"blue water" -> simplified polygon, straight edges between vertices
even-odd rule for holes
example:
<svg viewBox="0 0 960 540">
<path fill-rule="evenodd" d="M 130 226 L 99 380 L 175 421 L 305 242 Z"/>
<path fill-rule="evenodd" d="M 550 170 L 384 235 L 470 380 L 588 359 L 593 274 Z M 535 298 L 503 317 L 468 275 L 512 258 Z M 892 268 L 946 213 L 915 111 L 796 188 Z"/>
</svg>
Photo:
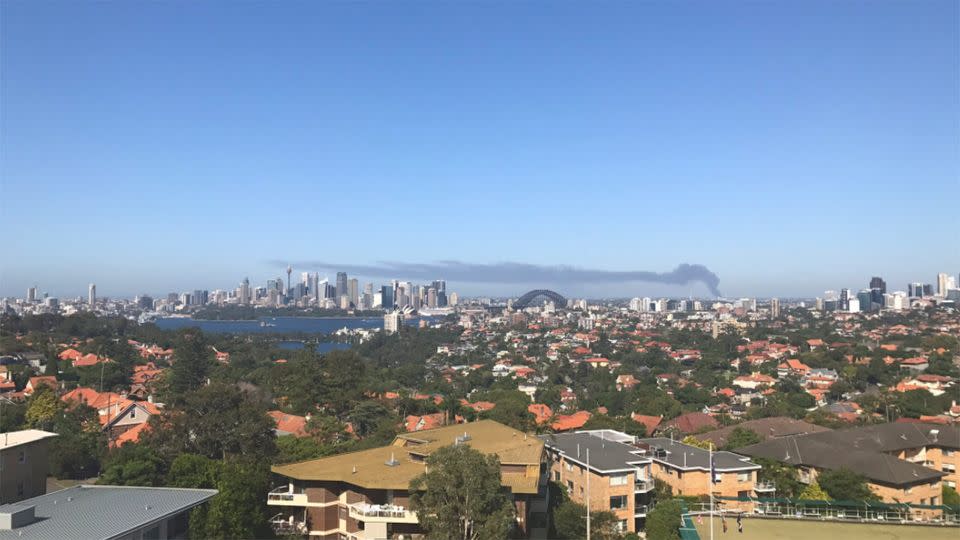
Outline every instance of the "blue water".
<svg viewBox="0 0 960 540">
<path fill-rule="evenodd" d="M 352 344 L 337 342 L 321 342 L 323 343 L 314 344 L 315 351 L 319 353 L 325 353 L 334 350 L 346 350 L 350 348 Z M 299 350 L 304 348 L 304 342 L 300 341 L 282 341 L 275 344 L 276 348 L 287 350 Z"/>
<path fill-rule="evenodd" d="M 188 318 L 157 318 L 154 323 L 162 330 L 173 330 L 189 327 L 199 327 L 203 332 L 216 333 L 233 333 L 237 334 L 250 333 L 317 333 L 326 334 L 335 332 L 345 327 L 349 329 L 365 328 L 372 329 L 379 329 L 383 327 L 383 317 L 368 318 L 348 317 L 316 318 L 309 317 L 263 317 L 257 320 L 224 321 L 202 320 L 196 320 Z M 406 321 L 407 325 L 417 325 L 421 318 L 413 318 Z M 262 321 L 273 326 L 261 326 Z M 425 318 L 430 321 L 429 317 Z"/>
</svg>

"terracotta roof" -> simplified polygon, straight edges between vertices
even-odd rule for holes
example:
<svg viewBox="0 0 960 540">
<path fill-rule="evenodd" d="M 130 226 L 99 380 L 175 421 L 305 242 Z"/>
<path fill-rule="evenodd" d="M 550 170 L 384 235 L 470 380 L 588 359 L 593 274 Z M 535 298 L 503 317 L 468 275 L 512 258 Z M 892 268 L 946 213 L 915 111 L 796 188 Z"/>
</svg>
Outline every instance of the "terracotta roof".
<svg viewBox="0 0 960 540">
<path fill-rule="evenodd" d="M 298 437 L 302 437 L 307 435 L 305 426 L 307 421 L 305 417 L 296 415 L 288 414 L 278 410 L 273 410 L 266 413 L 274 420 L 277 431 L 290 434 Z"/>
<path fill-rule="evenodd" d="M 631 416 L 632 420 L 645 426 L 647 435 L 652 435 L 652 434 L 662 422 L 662 416 L 654 416 L 642 415 L 634 412 Z"/>
<path fill-rule="evenodd" d="M 539 425 L 546 423 L 553 415 L 553 411 L 548 405 L 533 403 L 528 406 L 528 411 L 533 414 L 534 414 L 536 423 Z"/>
<path fill-rule="evenodd" d="M 691 412 L 679 416 L 660 425 L 661 430 L 671 427 L 677 428 L 681 433 L 688 434 L 692 434 L 707 428 L 716 428 L 720 425 L 713 417 L 701 412 Z"/>
<path fill-rule="evenodd" d="M 592 414 L 588 411 L 578 411 L 570 415 L 560 415 L 556 417 L 555 421 L 551 424 L 551 428 L 555 431 L 567 431 L 580 428 L 591 418 Z"/>
</svg>

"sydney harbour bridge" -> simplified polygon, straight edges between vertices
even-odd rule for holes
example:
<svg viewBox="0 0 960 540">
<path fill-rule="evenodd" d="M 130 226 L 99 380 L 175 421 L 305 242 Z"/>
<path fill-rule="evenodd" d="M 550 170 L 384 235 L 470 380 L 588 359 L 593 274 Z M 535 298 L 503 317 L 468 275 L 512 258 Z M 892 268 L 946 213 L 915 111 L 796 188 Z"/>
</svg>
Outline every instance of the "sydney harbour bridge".
<svg viewBox="0 0 960 540">
<path fill-rule="evenodd" d="M 566 298 L 554 291 L 543 289 L 537 289 L 526 293 L 513 302 L 513 308 L 520 310 L 533 305 L 538 305 L 547 299 L 553 302 L 558 307 L 566 307 L 567 303 Z"/>
</svg>

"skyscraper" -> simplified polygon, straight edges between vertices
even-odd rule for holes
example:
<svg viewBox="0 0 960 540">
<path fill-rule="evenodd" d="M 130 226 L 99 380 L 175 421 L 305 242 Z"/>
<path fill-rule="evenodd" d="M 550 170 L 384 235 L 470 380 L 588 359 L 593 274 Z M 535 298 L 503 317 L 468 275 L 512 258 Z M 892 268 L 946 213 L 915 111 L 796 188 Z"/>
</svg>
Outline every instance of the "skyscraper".
<svg viewBox="0 0 960 540">
<path fill-rule="evenodd" d="M 27 301 L 30 302 L 35 302 L 37 298 L 37 289 L 35 286 L 29 288 L 27 294 Z"/>
<path fill-rule="evenodd" d="M 93 309 L 96 303 L 96 284 L 90 283 L 88 289 L 88 303 L 90 308 Z"/>
<path fill-rule="evenodd" d="M 849 311 L 850 307 L 850 298 L 851 300 L 850 290 L 847 288 L 842 288 L 840 292 L 839 304 L 838 306 L 839 310 L 845 312 Z"/>
<path fill-rule="evenodd" d="M 291 282 L 292 266 L 290 265 L 289 264 L 286 270 L 287 276 L 287 287 L 285 293 L 285 295 L 289 295 L 290 287 L 291 289 Z"/>
<path fill-rule="evenodd" d="M 240 286 L 239 295 L 239 302 L 244 305 L 250 304 L 250 284 L 248 278 L 244 278 Z"/>
<path fill-rule="evenodd" d="M 886 294 L 887 290 L 885 281 L 880 277 L 871 277 L 871 280 L 869 286 L 870 289 L 879 289 L 881 294 Z"/>
<path fill-rule="evenodd" d="M 778 318 L 780 315 L 780 302 L 778 298 L 772 298 L 770 302 L 770 310 L 772 318 Z"/>
<path fill-rule="evenodd" d="M 437 308 L 437 289 L 433 287 L 429 287 L 427 290 L 427 306 L 430 308 Z"/>
<path fill-rule="evenodd" d="M 385 285 L 381 287 L 381 304 L 383 309 L 389 311 L 394 308 L 394 289 L 392 285 Z"/>
<path fill-rule="evenodd" d="M 348 294 L 348 280 L 346 272 L 337 272 L 336 277 L 336 297 L 339 304 L 340 298 Z"/>
<path fill-rule="evenodd" d="M 952 276 L 946 273 L 939 273 L 937 277 L 937 296 L 945 298 L 947 295 L 947 291 L 949 287 Z"/>
<path fill-rule="evenodd" d="M 351 302 L 355 307 L 359 305 L 359 286 L 358 279 L 354 278 L 348 279 L 347 286 L 348 296 Z"/>
</svg>

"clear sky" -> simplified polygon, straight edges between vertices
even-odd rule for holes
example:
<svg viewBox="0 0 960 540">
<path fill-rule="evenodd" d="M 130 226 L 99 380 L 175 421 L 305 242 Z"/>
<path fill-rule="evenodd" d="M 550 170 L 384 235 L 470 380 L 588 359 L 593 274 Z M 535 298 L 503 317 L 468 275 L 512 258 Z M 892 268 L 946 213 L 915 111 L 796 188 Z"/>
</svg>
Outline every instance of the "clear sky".
<svg viewBox="0 0 960 540">
<path fill-rule="evenodd" d="M 458 261 L 486 265 L 507 262 L 598 270 L 668 272 L 681 263 L 702 264 L 718 275 L 724 295 L 820 295 L 824 289 L 865 288 L 871 275 L 882 275 L 894 291 L 913 281 L 935 282 L 936 272 L 960 272 L 960 52 L 960 13 L 956 0 L 909 2 L 678 1 L 654 2 L 36 2 L 0 1 L 0 210 L 5 233 L 0 268 L 0 294 L 22 296 L 30 284 L 60 296 L 83 295 L 90 281 L 106 296 L 233 287 L 246 275 L 257 285 L 280 274 L 279 261 L 295 261 L 298 274 L 310 260 L 356 265 Z M 673 286 L 629 282 L 592 284 L 550 283 L 567 295 L 707 294 L 705 285 Z M 482 283 L 470 277 L 449 287 L 468 294 L 518 294 L 536 283 Z"/>
</svg>

